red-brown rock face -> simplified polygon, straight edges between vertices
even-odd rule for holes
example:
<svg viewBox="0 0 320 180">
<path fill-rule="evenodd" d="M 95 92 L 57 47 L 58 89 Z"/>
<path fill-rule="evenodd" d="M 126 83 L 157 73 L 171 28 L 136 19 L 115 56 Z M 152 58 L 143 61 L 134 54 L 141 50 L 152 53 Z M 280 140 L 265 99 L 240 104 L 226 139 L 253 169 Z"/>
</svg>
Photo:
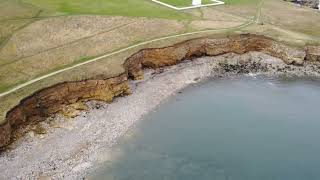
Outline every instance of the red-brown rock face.
<svg viewBox="0 0 320 180">
<path fill-rule="evenodd" d="M 169 47 L 154 49 L 148 49 L 142 50 L 130 57 L 125 64 L 128 69 L 129 75 L 135 79 L 139 79 L 143 78 L 143 67 L 156 68 L 179 64 L 182 60 L 202 56 L 215 56 L 231 52 L 241 54 L 253 51 L 259 51 L 281 59 L 288 64 L 295 64 L 299 65 L 303 64 L 304 59 L 306 55 L 305 51 L 297 48 L 290 47 L 263 36 L 251 35 L 241 35 L 227 38 L 213 39 L 207 38 L 195 39 L 183 42 Z"/>
<path fill-rule="evenodd" d="M 2 147 L 6 145 L 10 142 L 11 134 L 11 126 L 9 122 L 7 121 L 6 123 L 0 126 L 0 147 Z"/>
<path fill-rule="evenodd" d="M 9 143 L 11 131 L 11 126 L 13 130 L 24 124 L 37 122 L 43 120 L 48 117 L 62 110 L 66 106 L 78 102 L 92 100 L 99 100 L 108 102 L 112 101 L 114 97 L 124 95 L 130 94 L 130 88 L 129 90 L 127 75 L 123 73 L 122 75 L 108 79 L 104 80 L 86 80 L 78 82 L 71 82 L 61 83 L 56 85 L 39 91 L 21 101 L 21 103 L 17 106 L 7 113 L 7 123 L 0 127 L 0 147 L 5 145 Z"/>
<path fill-rule="evenodd" d="M 215 39 L 207 38 L 195 39 L 183 42 L 169 47 L 154 49 L 148 49 L 142 50 L 128 58 L 124 65 L 127 70 L 128 74 L 123 74 L 119 76 L 103 80 L 87 80 L 76 82 L 71 82 L 61 83 L 39 91 L 21 101 L 20 104 L 7 113 L 6 119 L 7 123 L 0 126 L 0 147 L 7 145 L 10 141 L 11 132 L 24 124 L 32 123 L 40 121 L 62 110 L 67 106 L 73 103 L 91 100 L 99 100 L 111 102 L 113 98 L 117 96 L 130 94 L 130 90 L 128 84 L 128 76 L 134 79 L 139 79 L 143 78 L 143 68 L 158 68 L 177 64 L 186 59 L 207 55 L 208 56 L 214 56 L 232 52 L 242 54 L 251 51 L 259 51 L 281 59 L 288 64 L 303 64 L 306 55 L 306 51 L 281 44 L 263 36 L 251 35 L 242 35 L 226 38 Z M 319 53 L 310 47 L 307 51 L 307 59 L 314 60 L 319 60 Z"/>
</svg>

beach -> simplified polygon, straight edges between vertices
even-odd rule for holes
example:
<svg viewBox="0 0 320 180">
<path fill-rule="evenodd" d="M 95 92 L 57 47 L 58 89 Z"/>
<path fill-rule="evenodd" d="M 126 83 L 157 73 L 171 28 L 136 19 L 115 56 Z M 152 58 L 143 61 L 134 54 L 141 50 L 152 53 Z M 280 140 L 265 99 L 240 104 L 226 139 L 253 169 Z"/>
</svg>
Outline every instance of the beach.
<svg viewBox="0 0 320 180">
<path fill-rule="evenodd" d="M 111 157 L 107 155 L 120 138 L 122 137 L 141 120 L 149 112 L 154 110 L 165 101 L 181 91 L 186 87 L 208 79 L 213 80 L 220 77 L 242 75 L 244 74 L 252 76 L 259 74 L 270 76 L 284 76 L 303 77 L 308 76 L 319 77 L 320 72 L 318 64 L 306 63 L 302 66 L 287 65 L 281 60 L 259 52 L 251 52 L 240 55 L 231 53 L 219 56 L 211 57 L 203 57 L 192 60 L 187 60 L 180 64 L 155 70 L 146 69 L 144 80 L 130 81 L 131 95 L 117 98 L 110 104 L 102 102 L 91 101 L 87 102 L 88 110 L 81 112 L 80 116 L 71 119 L 58 115 L 45 121 L 40 123 L 46 130 L 46 133 L 42 133 L 38 134 L 31 131 L 28 134 L 11 145 L 10 149 L 0 154 L 0 170 L 1 172 L 0 179 L 32 179 L 36 178 L 49 179 L 77 179 L 85 177 L 102 163 L 116 157 Z"/>
</svg>

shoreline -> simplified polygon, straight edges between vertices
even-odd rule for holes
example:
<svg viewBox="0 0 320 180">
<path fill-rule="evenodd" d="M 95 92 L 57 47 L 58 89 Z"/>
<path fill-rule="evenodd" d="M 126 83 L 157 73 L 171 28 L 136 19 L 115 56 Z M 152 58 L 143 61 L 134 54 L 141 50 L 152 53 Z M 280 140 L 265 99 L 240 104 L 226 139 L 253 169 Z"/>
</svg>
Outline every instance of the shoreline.
<svg viewBox="0 0 320 180">
<path fill-rule="evenodd" d="M 73 119 L 67 119 L 60 116 L 53 119 L 48 119 L 40 124 L 47 129 L 47 133 L 43 134 L 29 133 L 24 137 L 20 139 L 12 145 L 13 149 L 0 154 L 0 170 L 1 172 L 0 179 L 31 178 L 41 177 L 45 178 L 64 179 L 73 179 L 84 177 L 109 158 L 104 157 L 105 151 L 110 151 L 120 138 L 137 123 L 149 112 L 157 108 L 163 102 L 189 85 L 203 81 L 207 79 L 232 76 L 240 74 L 260 74 L 268 76 L 281 76 L 304 77 L 309 76 L 320 77 L 320 73 L 319 64 L 308 63 L 303 66 L 288 65 L 281 60 L 259 52 L 252 52 L 241 55 L 233 54 L 233 53 L 217 56 L 199 58 L 193 61 L 186 61 L 177 65 L 155 70 L 145 70 L 145 80 L 130 81 L 130 87 L 133 95 L 116 98 L 113 103 L 109 104 L 98 102 L 88 102 L 89 108 L 88 112 L 82 112 L 81 115 Z"/>
<path fill-rule="evenodd" d="M 0 121 L 9 123 L 0 125 L 0 147 L 4 147 L 23 136 L 27 132 L 29 131 L 27 127 L 31 125 L 36 125 L 49 117 L 52 117 L 59 113 L 61 113 L 68 117 L 75 117 L 80 114 L 80 111 L 86 109 L 84 102 L 92 100 L 102 101 L 111 103 L 115 97 L 130 95 L 131 91 L 129 84 L 129 80 L 139 80 L 144 79 L 144 70 L 149 68 L 154 69 L 159 69 L 170 66 L 179 64 L 187 59 L 192 59 L 205 56 L 217 56 L 229 53 L 243 54 L 255 51 L 261 52 L 281 59 L 284 63 L 297 66 L 301 66 L 305 64 L 309 64 L 314 61 L 320 61 L 320 47 L 314 46 L 306 46 L 305 49 L 290 46 L 261 35 L 249 34 L 243 34 L 235 36 L 230 36 L 223 38 L 201 38 L 184 41 L 173 45 L 160 48 L 151 48 L 143 49 L 126 58 L 121 65 L 122 71 L 110 77 L 103 73 L 89 79 L 84 79 L 73 81 L 61 82 L 37 91 L 27 97 L 23 98 L 18 104 L 7 111 L 6 117 Z M 230 66 L 231 70 L 238 69 L 244 71 L 242 66 L 234 67 Z M 40 132 L 41 128 L 34 127 Z"/>
</svg>

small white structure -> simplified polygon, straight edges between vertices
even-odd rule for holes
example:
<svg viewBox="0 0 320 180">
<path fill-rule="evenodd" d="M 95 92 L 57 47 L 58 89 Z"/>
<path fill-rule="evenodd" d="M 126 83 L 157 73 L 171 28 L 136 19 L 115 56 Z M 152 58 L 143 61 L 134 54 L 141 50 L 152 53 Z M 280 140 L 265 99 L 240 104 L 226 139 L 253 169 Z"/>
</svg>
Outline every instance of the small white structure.
<svg viewBox="0 0 320 180">
<path fill-rule="evenodd" d="M 200 6 L 202 4 L 202 0 L 193 0 L 192 3 L 193 6 Z"/>
</svg>

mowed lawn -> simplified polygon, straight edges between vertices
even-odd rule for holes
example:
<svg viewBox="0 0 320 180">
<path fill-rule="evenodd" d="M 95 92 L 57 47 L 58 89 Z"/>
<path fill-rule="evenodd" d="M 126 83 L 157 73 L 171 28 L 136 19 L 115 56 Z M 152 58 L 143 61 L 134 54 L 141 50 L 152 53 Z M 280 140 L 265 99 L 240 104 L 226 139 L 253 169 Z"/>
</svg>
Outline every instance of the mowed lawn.
<svg viewBox="0 0 320 180">
<path fill-rule="evenodd" d="M 244 4 L 242 5 L 251 4 L 256 4 L 262 0 L 221 0 L 223 1 L 227 4 L 225 5 L 235 5 Z"/>
<path fill-rule="evenodd" d="M 187 7 L 192 5 L 192 0 L 160 0 L 161 2 L 172 5 L 178 7 Z M 214 3 L 213 1 L 209 0 L 202 0 L 202 4 L 204 5 L 206 4 L 210 4 Z"/>
<path fill-rule="evenodd" d="M 119 16 L 147 17 L 155 18 L 178 19 L 189 19 L 193 17 L 190 14 L 179 12 L 163 6 L 160 6 L 150 0 L 21 0 L 22 2 L 30 4 L 38 8 L 42 9 L 42 15 L 63 14 L 71 15 L 78 14 L 87 14 Z"/>
<path fill-rule="evenodd" d="M 123 16 L 146 17 L 156 18 L 177 19 L 189 19 L 193 17 L 189 14 L 184 12 L 179 12 L 169 8 L 160 5 L 149 0 L 20 0 L 20 2 L 31 5 L 37 8 L 43 10 L 41 14 L 45 16 L 49 16 L 55 14 L 68 14 L 72 15 L 77 14 L 91 14 L 102 15 Z M 192 4 L 192 0 L 160 0 L 163 2 L 174 5 L 179 6 L 189 6 Z M 260 0 L 223 0 L 227 5 L 238 4 L 246 4 L 259 1 Z M 203 4 L 208 4 L 213 2 L 210 0 L 202 0 Z"/>
</svg>

